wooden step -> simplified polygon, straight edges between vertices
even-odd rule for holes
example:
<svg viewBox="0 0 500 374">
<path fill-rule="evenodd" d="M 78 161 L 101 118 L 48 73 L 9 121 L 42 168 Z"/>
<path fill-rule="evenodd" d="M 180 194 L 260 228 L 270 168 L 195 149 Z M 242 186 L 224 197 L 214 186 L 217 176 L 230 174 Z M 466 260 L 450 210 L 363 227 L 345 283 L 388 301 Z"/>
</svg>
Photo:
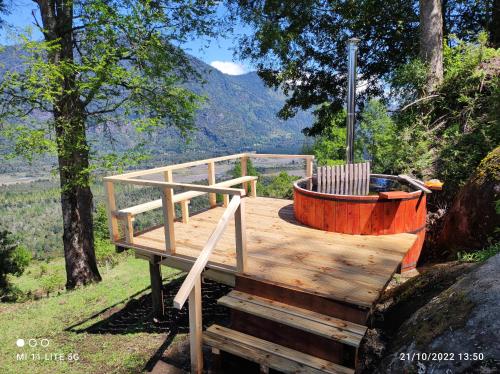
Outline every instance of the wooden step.
<svg viewBox="0 0 500 374">
<path fill-rule="evenodd" d="M 230 308 L 276 322 L 287 325 L 291 327 L 343 343 L 356 348 L 358 347 L 368 327 L 357 324 L 311 311 L 257 296 L 237 291 L 231 291 L 229 294 L 219 299 L 218 303 Z"/>
<path fill-rule="evenodd" d="M 211 325 L 203 334 L 203 342 L 207 345 L 257 363 L 264 367 L 274 369 L 286 373 L 311 373 L 315 374 L 324 373 L 334 373 L 339 374 L 354 373 L 354 370 L 298 351 L 294 350 L 242 333 L 217 325 Z"/>
<path fill-rule="evenodd" d="M 354 304 L 344 300 L 335 299 L 335 295 L 326 296 L 317 294 L 313 292 L 299 289 L 288 284 L 278 284 L 265 280 L 238 274 L 235 279 L 235 290 L 249 294 L 280 302 L 300 308 L 310 310 L 315 312 L 358 324 L 363 325 L 366 323 L 370 312 L 370 307 L 363 305 Z M 351 286 L 355 288 L 357 285 L 353 283 Z M 269 269 L 266 271 L 273 271 Z"/>
</svg>

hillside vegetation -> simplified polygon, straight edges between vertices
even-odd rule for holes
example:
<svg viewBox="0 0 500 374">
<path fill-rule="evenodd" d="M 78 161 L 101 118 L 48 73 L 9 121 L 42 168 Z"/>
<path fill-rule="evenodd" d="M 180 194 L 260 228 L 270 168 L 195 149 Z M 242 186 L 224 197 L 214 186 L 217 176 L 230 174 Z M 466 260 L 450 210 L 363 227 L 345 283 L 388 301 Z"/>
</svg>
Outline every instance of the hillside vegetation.
<svg viewBox="0 0 500 374">
<path fill-rule="evenodd" d="M 190 55 L 190 62 L 200 75 L 200 83 L 187 83 L 187 87 L 206 98 L 196 116 L 196 130 L 188 135 L 188 139 L 181 139 L 178 131 L 167 126 L 156 129 L 150 134 L 140 133 L 125 119 L 123 124 L 89 129 L 88 136 L 95 152 L 93 161 L 102 162 L 102 156 L 112 151 L 122 154 L 139 145 L 141 154 L 151 154 L 150 160 L 141 159 L 141 167 L 145 167 L 219 155 L 251 150 L 280 153 L 297 153 L 304 143 L 304 135 L 300 131 L 313 121 L 312 113 L 300 111 L 294 118 L 285 121 L 277 118 L 276 114 L 286 99 L 282 93 L 266 87 L 255 72 L 239 76 L 226 75 Z M 40 175 L 40 170 L 45 174 L 55 166 L 55 157 L 46 156 L 33 160 L 32 164 L 20 159 L 5 160 L 5 155 L 13 150 L 4 138 L 0 136 L 0 173 L 11 173 L 28 172 L 28 175 Z M 21 64 L 20 51 L 13 47 L 0 48 L 1 73 Z M 42 119 L 41 115 L 34 112 L 33 120 Z"/>
</svg>

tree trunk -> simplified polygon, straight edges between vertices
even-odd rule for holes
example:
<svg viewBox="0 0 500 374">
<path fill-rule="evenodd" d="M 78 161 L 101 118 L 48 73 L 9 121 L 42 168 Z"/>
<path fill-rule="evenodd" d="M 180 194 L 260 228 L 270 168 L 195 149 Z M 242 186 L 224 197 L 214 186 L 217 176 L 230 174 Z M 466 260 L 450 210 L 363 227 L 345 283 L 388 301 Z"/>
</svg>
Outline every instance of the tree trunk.
<svg viewBox="0 0 500 374">
<path fill-rule="evenodd" d="M 428 76 L 426 88 L 426 94 L 433 92 L 438 85 L 442 82 L 443 76 L 443 21 L 441 0 L 420 0 L 420 57 L 428 66 Z"/>
<path fill-rule="evenodd" d="M 54 102 L 53 111 L 58 150 L 58 163 L 60 176 L 61 194 L 61 202 L 63 218 L 63 238 L 67 280 L 66 287 L 70 289 L 93 282 L 101 280 L 96 262 L 94 246 L 92 213 L 93 197 L 90 189 L 89 152 L 86 136 L 84 109 L 76 86 L 76 73 L 71 69 L 63 69 L 63 75 L 57 82 L 61 89 L 61 93 Z M 52 63 L 73 62 L 73 11 L 72 0 L 38 0 L 42 18 L 45 39 L 52 42 L 57 41 L 59 48 L 50 52 L 48 57 Z"/>
<path fill-rule="evenodd" d="M 500 48 L 500 0 L 494 0 L 493 3 L 491 23 L 490 22 L 489 28 L 490 40 L 492 47 L 496 48 Z"/>
</svg>

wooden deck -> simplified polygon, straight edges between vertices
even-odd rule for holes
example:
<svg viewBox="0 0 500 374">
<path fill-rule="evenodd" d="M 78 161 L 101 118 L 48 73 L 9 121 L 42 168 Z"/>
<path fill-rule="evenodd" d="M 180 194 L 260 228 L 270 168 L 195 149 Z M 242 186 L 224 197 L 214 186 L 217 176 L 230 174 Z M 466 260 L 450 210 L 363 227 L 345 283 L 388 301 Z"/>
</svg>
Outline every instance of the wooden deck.
<svg viewBox="0 0 500 374">
<path fill-rule="evenodd" d="M 331 299 L 343 301 L 369 308 L 376 300 L 416 238 L 414 234 L 401 234 L 378 236 L 348 235 L 322 231 L 304 226 L 295 220 L 293 210 L 293 201 L 260 197 L 246 197 L 247 270 L 245 276 L 303 291 Z M 217 207 L 191 216 L 188 224 L 175 222 L 175 254 L 170 260 L 178 259 L 186 262 L 194 262 L 226 208 Z M 211 256 L 207 267 L 233 275 L 236 262 L 234 220 L 233 218 Z M 164 228 L 163 226 L 135 235 L 133 244 L 117 241 L 118 245 L 136 249 L 139 253 L 144 252 L 157 254 L 166 258 Z"/>
</svg>

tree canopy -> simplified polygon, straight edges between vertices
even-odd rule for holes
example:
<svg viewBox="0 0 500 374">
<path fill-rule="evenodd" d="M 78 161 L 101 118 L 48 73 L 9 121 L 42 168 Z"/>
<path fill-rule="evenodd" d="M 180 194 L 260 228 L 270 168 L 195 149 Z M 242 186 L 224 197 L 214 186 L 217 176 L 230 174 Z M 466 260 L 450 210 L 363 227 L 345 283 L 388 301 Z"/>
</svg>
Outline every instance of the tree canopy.
<svg viewBox="0 0 500 374">
<path fill-rule="evenodd" d="M 187 2 L 180 0 L 169 1 L 111 0 L 35 0 L 39 8 L 34 20 L 44 37 L 44 41 L 33 41 L 23 35 L 19 52 L 24 58 L 24 64 L 4 73 L 0 85 L 0 119 L 6 133 L 14 141 L 16 154 L 30 158 L 40 153 L 52 152 L 57 154 L 63 218 L 63 237 L 68 289 L 100 279 L 95 257 L 92 216 L 93 197 L 90 188 L 91 172 L 94 166 L 90 161 L 93 154 L 87 139 L 87 132 L 91 127 L 102 126 L 102 134 L 110 134 L 109 126 L 129 122 L 142 132 L 157 126 L 174 126 L 183 134 L 193 128 L 194 114 L 200 97 L 182 86 L 182 82 L 194 73 L 179 44 L 194 36 L 214 33 L 216 2 L 199 0 Z M 33 112 L 41 113 L 43 120 L 33 120 Z"/>
<path fill-rule="evenodd" d="M 361 39 L 359 46 L 359 75 L 362 85 L 358 104 L 362 106 L 366 98 L 382 95 L 385 83 L 398 67 L 417 57 L 419 52 L 418 43 L 419 24 L 418 1 L 384 1 L 380 0 L 340 1 L 308 0 L 297 2 L 290 2 L 270 0 L 233 0 L 233 11 L 245 22 L 251 25 L 256 31 L 244 38 L 239 51 L 240 55 L 255 61 L 260 75 L 270 87 L 282 87 L 289 98 L 278 115 L 284 119 L 294 115 L 298 109 L 316 109 L 317 120 L 313 126 L 305 130 L 307 135 L 318 135 L 328 124 L 332 114 L 341 110 L 346 94 L 346 41 L 353 36 Z M 493 7 L 498 1 L 490 0 L 481 2 L 463 0 L 443 1 L 445 38 L 452 32 L 465 39 L 474 37 L 479 29 L 491 27 L 491 33 L 494 33 Z"/>
</svg>

